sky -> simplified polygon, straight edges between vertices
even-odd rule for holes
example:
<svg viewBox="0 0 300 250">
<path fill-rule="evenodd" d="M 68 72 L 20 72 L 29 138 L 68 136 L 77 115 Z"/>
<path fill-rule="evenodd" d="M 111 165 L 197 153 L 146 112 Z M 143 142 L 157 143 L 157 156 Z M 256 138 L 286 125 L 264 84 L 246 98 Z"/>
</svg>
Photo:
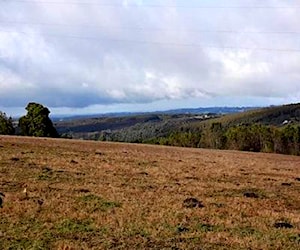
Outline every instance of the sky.
<svg viewBox="0 0 300 250">
<path fill-rule="evenodd" d="M 0 110 L 12 116 L 23 115 L 28 102 L 38 102 L 48 107 L 54 115 L 69 114 L 83 114 L 134 111 L 147 111 L 215 106 L 266 106 L 300 102 L 300 1 L 252 0 L 134 0 L 0 0 Z"/>
</svg>

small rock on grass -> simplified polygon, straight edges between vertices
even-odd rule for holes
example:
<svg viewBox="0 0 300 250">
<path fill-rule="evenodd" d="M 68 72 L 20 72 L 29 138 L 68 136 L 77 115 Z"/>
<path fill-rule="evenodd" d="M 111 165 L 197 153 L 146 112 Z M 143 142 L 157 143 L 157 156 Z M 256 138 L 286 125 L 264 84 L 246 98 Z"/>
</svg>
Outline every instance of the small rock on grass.
<svg viewBox="0 0 300 250">
<path fill-rule="evenodd" d="M 195 198 L 188 198 L 184 200 L 183 203 L 183 207 L 188 208 L 202 208 L 205 206 L 202 203 L 202 202 Z"/>
<path fill-rule="evenodd" d="M 83 193 L 88 193 L 91 191 L 88 189 L 80 188 L 82 189 L 78 189 L 77 191 Z"/>
<path fill-rule="evenodd" d="M 0 192 L 0 208 L 4 207 L 3 206 L 3 197 L 5 197 L 5 195 L 4 194 Z"/>
<path fill-rule="evenodd" d="M 178 226 L 176 230 L 177 232 L 178 233 L 182 233 L 187 232 L 190 230 L 186 227 L 180 226 L 179 227 Z"/>
<path fill-rule="evenodd" d="M 276 222 L 274 225 L 275 228 L 293 228 L 293 225 L 287 222 Z"/>
<path fill-rule="evenodd" d="M 259 198 L 259 195 L 253 192 L 245 192 L 243 195 L 248 198 Z"/>
</svg>

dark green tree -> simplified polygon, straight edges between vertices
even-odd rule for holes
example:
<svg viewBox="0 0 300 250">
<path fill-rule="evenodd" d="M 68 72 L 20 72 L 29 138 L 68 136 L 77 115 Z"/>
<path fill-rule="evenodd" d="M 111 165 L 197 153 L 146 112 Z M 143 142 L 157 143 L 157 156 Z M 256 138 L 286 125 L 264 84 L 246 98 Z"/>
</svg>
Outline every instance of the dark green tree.
<svg viewBox="0 0 300 250">
<path fill-rule="evenodd" d="M 284 127 L 281 132 L 281 141 L 283 145 L 284 148 L 283 153 L 288 154 L 299 155 L 300 134 L 299 126 L 295 126 L 289 125 L 285 127 Z"/>
<path fill-rule="evenodd" d="M 0 134 L 7 135 L 13 135 L 15 132 L 15 130 L 13 126 L 12 119 L 11 117 L 8 118 L 5 113 L 0 111 Z"/>
<path fill-rule="evenodd" d="M 260 125 L 253 124 L 255 125 L 241 125 L 229 128 L 226 133 L 227 143 L 227 148 L 230 149 L 246 151 L 250 151 L 259 152 L 262 150 L 262 145 L 260 129 Z"/>
<path fill-rule="evenodd" d="M 19 126 L 21 135 L 27 136 L 46 137 L 58 137 L 58 133 L 54 127 L 52 122 L 49 117 L 50 112 L 47 108 L 40 104 L 36 103 L 29 103 L 26 108 L 27 112 L 27 114 L 19 119 Z"/>
</svg>

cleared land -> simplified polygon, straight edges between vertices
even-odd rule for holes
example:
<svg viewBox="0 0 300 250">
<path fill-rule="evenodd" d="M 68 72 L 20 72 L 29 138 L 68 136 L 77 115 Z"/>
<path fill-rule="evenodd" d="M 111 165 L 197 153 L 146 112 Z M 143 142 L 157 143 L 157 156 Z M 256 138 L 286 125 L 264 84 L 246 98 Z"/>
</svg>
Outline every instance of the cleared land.
<svg viewBox="0 0 300 250">
<path fill-rule="evenodd" d="M 0 210 L 0 249 L 187 249 L 300 249 L 300 157 L 269 154 L 260 154 L 230 151 L 221 151 L 164 147 L 158 146 L 47 139 L 15 137 L 0 137 L 0 192 L 4 194 L 3 206 Z"/>
</svg>

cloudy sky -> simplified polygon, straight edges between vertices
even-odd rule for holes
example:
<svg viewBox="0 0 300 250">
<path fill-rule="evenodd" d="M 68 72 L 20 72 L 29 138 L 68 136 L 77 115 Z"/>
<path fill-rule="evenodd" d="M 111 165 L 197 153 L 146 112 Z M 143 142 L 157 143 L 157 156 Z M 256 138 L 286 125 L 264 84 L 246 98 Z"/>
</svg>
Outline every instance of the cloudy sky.
<svg viewBox="0 0 300 250">
<path fill-rule="evenodd" d="M 300 1 L 255 0 L 91 0 L 0 0 L 0 109 L 10 115 L 18 115 L 25 112 L 24 108 L 30 100 L 41 103 L 51 108 L 52 114 L 81 113 L 93 113 L 160 110 L 185 107 L 216 106 L 260 106 L 296 102 L 300 102 Z"/>
</svg>

